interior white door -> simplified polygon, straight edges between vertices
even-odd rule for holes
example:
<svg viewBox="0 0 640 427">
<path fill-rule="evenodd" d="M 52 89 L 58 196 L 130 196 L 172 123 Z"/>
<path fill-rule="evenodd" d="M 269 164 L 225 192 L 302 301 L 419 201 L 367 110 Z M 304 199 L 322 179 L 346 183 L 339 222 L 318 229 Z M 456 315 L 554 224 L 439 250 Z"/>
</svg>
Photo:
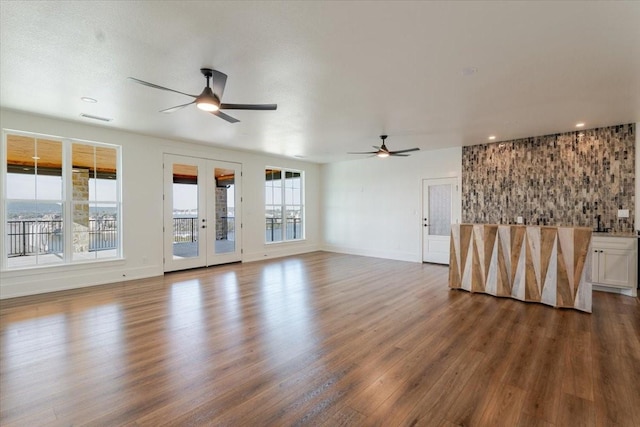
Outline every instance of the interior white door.
<svg viewBox="0 0 640 427">
<path fill-rule="evenodd" d="M 423 214 L 422 219 L 423 241 L 423 262 L 443 264 L 449 264 L 450 240 L 451 224 L 459 222 L 459 214 L 455 201 L 459 200 L 457 178 L 423 179 Z"/>
<path fill-rule="evenodd" d="M 191 157 L 165 154 L 164 159 L 164 272 L 241 261 L 241 225 L 240 220 L 241 164 Z"/>
</svg>

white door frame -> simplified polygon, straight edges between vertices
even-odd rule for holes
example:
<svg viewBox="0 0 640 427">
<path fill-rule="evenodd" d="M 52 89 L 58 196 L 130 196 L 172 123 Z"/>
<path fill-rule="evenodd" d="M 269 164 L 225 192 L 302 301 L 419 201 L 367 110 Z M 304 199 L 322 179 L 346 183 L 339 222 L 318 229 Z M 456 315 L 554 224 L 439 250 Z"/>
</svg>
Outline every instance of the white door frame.
<svg viewBox="0 0 640 427">
<path fill-rule="evenodd" d="M 202 267 L 226 263 L 241 261 L 242 256 L 241 183 L 242 171 L 240 163 L 221 161 L 203 158 L 165 153 L 163 159 L 164 177 L 163 212 L 164 272 L 193 268 Z M 197 252 L 196 256 L 182 258 L 174 256 L 173 241 L 173 164 L 184 164 L 196 166 L 198 170 L 198 212 L 197 223 L 198 231 Z M 231 169 L 235 171 L 234 184 L 234 203 L 235 231 L 233 252 L 216 253 L 216 187 L 215 168 Z"/>
<path fill-rule="evenodd" d="M 458 176 L 454 177 L 432 178 L 422 180 L 422 214 L 421 219 L 422 241 L 422 261 L 430 263 L 449 264 L 449 254 L 450 236 L 436 236 L 430 235 L 428 204 L 428 194 L 429 186 L 436 185 L 450 184 L 452 193 L 451 196 L 451 223 L 459 223 L 461 215 L 461 202 L 460 189 L 461 187 Z"/>
</svg>

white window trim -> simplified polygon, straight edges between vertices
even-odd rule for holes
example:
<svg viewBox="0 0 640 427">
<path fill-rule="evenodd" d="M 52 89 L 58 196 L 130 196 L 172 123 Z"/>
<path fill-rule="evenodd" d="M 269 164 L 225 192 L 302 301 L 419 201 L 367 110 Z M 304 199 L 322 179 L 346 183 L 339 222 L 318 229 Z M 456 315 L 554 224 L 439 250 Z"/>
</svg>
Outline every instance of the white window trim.
<svg viewBox="0 0 640 427">
<path fill-rule="evenodd" d="M 3 241 L 0 251 L 0 270 L 4 273 L 48 270 L 55 271 L 73 266 L 110 263 L 124 261 L 124 242 L 122 204 L 122 178 L 123 174 L 122 163 L 122 147 L 119 145 L 75 138 L 70 138 L 47 134 L 9 129 L 2 129 L 2 143 L 0 147 L 0 173 L 3 179 L 0 188 L 0 223 L 2 227 L 0 234 Z M 39 139 L 48 139 L 62 142 L 63 168 L 63 192 L 62 196 L 63 214 L 65 231 L 63 262 L 54 264 L 40 264 L 17 267 L 9 267 L 7 258 L 8 238 L 6 234 L 7 206 L 8 201 L 6 195 L 7 157 L 7 135 L 24 136 Z M 72 253 L 72 207 L 73 203 L 72 196 L 72 152 L 71 148 L 73 143 L 116 149 L 116 196 L 118 227 L 116 255 L 114 257 L 104 258 L 73 260 Z"/>
<path fill-rule="evenodd" d="M 286 233 L 284 227 L 282 231 L 283 235 L 283 239 L 278 241 L 267 241 L 265 237 L 265 245 L 275 245 L 290 244 L 298 242 L 302 242 L 306 240 L 306 209 L 305 172 L 304 170 L 267 165 L 264 169 L 265 175 L 267 170 L 277 170 L 282 173 L 281 177 L 282 183 L 281 192 L 282 190 L 280 207 L 281 206 L 283 214 L 283 224 L 286 220 L 285 186 L 284 184 L 286 173 L 289 172 L 300 173 L 301 185 L 301 212 L 303 225 L 302 228 L 302 237 L 294 239 L 286 239 Z M 263 232 L 266 232 L 266 216 L 265 216 L 263 228 Z M 263 199 L 263 206 L 266 214 L 266 199 Z M 265 182 L 263 179 L 263 198 L 265 194 L 264 187 Z"/>
</svg>

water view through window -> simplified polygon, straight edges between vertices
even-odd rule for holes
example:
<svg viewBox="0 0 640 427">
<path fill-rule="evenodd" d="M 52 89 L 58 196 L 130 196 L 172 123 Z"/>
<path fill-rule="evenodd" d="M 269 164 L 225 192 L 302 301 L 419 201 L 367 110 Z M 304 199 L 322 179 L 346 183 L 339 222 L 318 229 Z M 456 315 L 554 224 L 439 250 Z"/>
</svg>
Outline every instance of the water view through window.
<svg viewBox="0 0 640 427">
<path fill-rule="evenodd" d="M 18 135 L 8 134 L 5 138 L 7 169 L 3 181 L 6 187 L 4 240 L 6 244 L 3 253 L 3 267 L 11 269 L 40 265 L 59 264 L 119 256 L 119 198 L 117 170 L 119 150 L 114 147 L 67 140 L 60 140 L 25 134 Z M 71 162 L 67 164 L 65 153 L 70 153 Z"/>
</svg>

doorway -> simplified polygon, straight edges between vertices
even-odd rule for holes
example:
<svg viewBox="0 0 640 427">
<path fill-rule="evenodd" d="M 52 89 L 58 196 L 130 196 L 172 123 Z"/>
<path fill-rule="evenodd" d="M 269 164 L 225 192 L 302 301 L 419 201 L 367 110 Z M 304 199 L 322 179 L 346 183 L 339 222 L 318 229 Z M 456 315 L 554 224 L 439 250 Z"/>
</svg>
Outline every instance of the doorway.
<svg viewBox="0 0 640 427">
<path fill-rule="evenodd" d="M 164 154 L 164 272 L 241 261 L 241 169 L 241 164 L 193 157 Z"/>
<path fill-rule="evenodd" d="M 423 262 L 449 265 L 450 240 L 451 224 L 460 222 L 460 214 L 456 202 L 459 198 L 459 188 L 457 178 L 440 178 L 423 180 L 423 258 Z"/>
</svg>

